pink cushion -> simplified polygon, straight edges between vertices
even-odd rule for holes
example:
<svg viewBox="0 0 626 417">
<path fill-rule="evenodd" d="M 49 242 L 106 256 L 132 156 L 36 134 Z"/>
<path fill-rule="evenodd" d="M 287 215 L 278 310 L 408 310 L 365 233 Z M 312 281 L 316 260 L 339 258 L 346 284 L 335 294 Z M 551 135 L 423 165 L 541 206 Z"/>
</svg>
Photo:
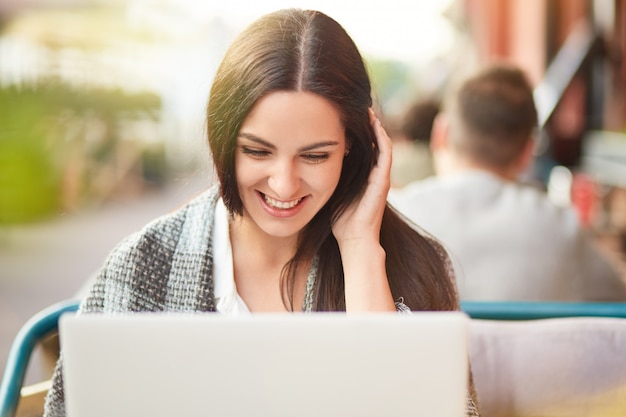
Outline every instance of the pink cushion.
<svg viewBox="0 0 626 417">
<path fill-rule="evenodd" d="M 470 357 L 473 375 L 482 415 L 486 417 L 515 416 L 626 417 L 626 319 L 610 318 L 560 318 L 529 321 L 504 321 L 472 320 L 470 327 Z"/>
</svg>

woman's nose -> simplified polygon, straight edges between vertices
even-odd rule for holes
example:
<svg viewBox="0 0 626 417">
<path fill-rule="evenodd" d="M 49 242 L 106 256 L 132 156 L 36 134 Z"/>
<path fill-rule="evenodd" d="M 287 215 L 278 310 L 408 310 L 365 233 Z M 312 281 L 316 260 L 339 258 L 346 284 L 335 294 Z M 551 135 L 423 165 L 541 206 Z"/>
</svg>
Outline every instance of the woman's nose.
<svg viewBox="0 0 626 417">
<path fill-rule="evenodd" d="M 294 196 L 298 190 L 300 185 L 300 180 L 297 168 L 292 161 L 286 161 L 276 165 L 275 169 L 269 179 L 269 186 L 278 198 L 284 199 L 286 200 Z"/>
</svg>

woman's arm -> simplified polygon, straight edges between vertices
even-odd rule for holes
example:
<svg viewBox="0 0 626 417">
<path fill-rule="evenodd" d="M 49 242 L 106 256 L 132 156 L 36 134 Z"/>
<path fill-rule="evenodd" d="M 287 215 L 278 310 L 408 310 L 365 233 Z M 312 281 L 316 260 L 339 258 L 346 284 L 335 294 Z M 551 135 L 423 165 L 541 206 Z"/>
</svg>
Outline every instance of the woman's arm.
<svg viewBox="0 0 626 417">
<path fill-rule="evenodd" d="M 370 121 L 376 136 L 379 153 L 377 163 L 370 173 L 367 187 L 360 200 L 354 202 L 340 217 L 333 226 L 333 233 L 339 245 L 344 271 L 346 302 L 346 311 L 351 312 L 382 311 L 397 311 L 391 292 L 385 268 L 386 254 L 380 243 L 380 230 L 388 192 L 390 187 L 391 151 L 391 140 L 370 108 Z"/>
</svg>

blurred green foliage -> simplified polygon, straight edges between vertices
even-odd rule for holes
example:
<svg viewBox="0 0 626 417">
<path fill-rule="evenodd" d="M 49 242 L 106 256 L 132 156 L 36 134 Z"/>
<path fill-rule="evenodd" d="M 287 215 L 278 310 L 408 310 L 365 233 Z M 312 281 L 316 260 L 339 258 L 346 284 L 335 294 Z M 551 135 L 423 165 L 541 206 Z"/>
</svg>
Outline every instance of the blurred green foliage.
<svg viewBox="0 0 626 417">
<path fill-rule="evenodd" d="M 46 82 L 35 85 L 12 85 L 0 87 L 0 224 L 22 223 L 37 220 L 58 212 L 64 205 L 64 186 L 73 163 L 84 166 L 90 162 L 79 159 L 99 159 L 105 163 L 121 140 L 124 121 L 143 118 L 158 119 L 161 105 L 159 97 L 150 93 L 130 94 L 119 89 L 80 88 L 57 82 Z M 79 167 L 74 174 L 81 185 L 78 194 L 85 193 L 90 173 Z"/>
</svg>

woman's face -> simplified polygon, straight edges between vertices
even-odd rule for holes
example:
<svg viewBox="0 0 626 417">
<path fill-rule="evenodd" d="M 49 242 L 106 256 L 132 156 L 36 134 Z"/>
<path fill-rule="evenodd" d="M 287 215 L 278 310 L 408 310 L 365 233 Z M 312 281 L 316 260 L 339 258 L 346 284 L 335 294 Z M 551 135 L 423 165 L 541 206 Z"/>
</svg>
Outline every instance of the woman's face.
<svg viewBox="0 0 626 417">
<path fill-rule="evenodd" d="M 270 93 L 259 100 L 244 121 L 238 134 L 235 162 L 238 189 L 243 205 L 243 215 L 245 220 L 253 222 L 259 229 L 271 236 L 280 237 L 294 236 L 302 230 L 331 197 L 339 181 L 346 149 L 345 129 L 340 120 L 340 114 L 331 102 L 320 96 L 307 92 L 278 91 Z"/>
</svg>

